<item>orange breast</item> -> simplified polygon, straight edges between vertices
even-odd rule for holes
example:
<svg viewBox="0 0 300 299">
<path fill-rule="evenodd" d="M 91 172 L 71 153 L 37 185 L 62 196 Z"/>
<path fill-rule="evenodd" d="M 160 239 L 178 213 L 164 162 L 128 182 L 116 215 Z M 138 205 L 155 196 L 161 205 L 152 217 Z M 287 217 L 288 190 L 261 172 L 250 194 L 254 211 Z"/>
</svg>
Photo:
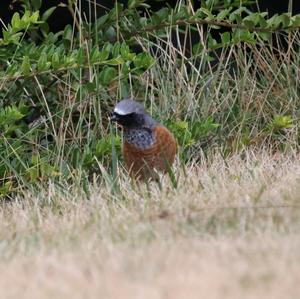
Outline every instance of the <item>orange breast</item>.
<svg viewBox="0 0 300 299">
<path fill-rule="evenodd" d="M 140 149 L 132 145 L 125 141 L 123 145 L 123 153 L 126 167 L 129 172 L 131 176 L 138 178 L 146 179 L 153 176 L 155 170 L 163 172 L 167 172 L 168 168 L 173 164 L 177 150 L 177 145 L 175 140 L 172 134 L 168 130 L 168 129 L 161 125 L 157 125 L 154 130 L 155 142 L 151 148 L 147 149 Z"/>
</svg>

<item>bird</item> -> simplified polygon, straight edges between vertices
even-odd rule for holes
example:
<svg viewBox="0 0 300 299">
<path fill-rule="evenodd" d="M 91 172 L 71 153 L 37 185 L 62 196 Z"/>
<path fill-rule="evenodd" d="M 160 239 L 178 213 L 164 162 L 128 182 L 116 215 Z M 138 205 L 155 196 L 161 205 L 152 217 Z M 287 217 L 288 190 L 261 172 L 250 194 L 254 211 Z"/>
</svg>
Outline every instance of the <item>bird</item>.
<svg viewBox="0 0 300 299">
<path fill-rule="evenodd" d="M 116 104 L 111 115 L 110 120 L 121 126 L 123 130 L 123 142 L 122 151 L 126 168 L 130 176 L 139 180 L 147 180 L 156 179 L 159 172 L 164 173 L 168 172 L 174 161 L 177 153 L 177 143 L 172 133 L 164 126 L 150 116 L 145 110 L 144 106 L 140 103 L 132 99 L 124 99 Z"/>
</svg>

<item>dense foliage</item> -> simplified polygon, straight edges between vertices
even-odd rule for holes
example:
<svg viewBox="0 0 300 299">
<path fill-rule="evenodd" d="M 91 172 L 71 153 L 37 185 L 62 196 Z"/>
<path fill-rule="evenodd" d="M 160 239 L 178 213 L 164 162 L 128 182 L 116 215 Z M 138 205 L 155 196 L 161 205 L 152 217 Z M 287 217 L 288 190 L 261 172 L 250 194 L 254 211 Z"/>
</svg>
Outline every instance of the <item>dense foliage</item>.
<svg viewBox="0 0 300 299">
<path fill-rule="evenodd" d="M 76 1 L 69 1 L 69 8 L 74 14 L 74 26 L 68 25 L 62 32 L 54 33 L 48 31 L 47 20 L 57 7 L 51 8 L 42 14 L 39 13 L 41 1 L 24 1 L 24 14 L 15 13 L 0 39 L 0 159 L 1 195 L 50 180 L 66 180 L 82 182 L 100 172 L 104 177 L 116 176 L 116 164 L 120 149 L 120 138 L 109 125 L 108 114 L 116 100 L 130 95 L 146 101 L 152 112 L 174 132 L 181 146 L 180 158 L 183 162 L 199 159 L 202 150 L 206 153 L 214 147 L 227 154 L 251 145 L 268 145 L 277 149 L 297 148 L 299 142 L 298 121 L 300 106 L 298 102 L 299 56 L 299 39 L 300 15 L 292 16 L 288 13 L 268 18 L 267 13 L 253 13 L 246 7 L 239 5 L 239 1 L 225 1 L 221 7 L 219 1 L 202 1 L 202 7 L 194 12 L 190 3 L 178 5 L 175 9 L 164 7 L 154 12 L 145 0 L 131 0 L 126 7 L 119 4 L 92 23 L 86 22 L 82 16 L 76 12 Z M 282 35 L 283 49 L 273 49 L 271 43 Z M 109 171 L 111 162 L 113 171 Z"/>
</svg>

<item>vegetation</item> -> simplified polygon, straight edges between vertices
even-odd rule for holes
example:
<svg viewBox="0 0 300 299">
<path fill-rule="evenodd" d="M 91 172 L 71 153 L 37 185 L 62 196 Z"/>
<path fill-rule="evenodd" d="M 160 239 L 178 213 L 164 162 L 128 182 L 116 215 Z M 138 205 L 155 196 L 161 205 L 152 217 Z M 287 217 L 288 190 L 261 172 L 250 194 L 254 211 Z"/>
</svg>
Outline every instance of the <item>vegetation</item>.
<svg viewBox="0 0 300 299">
<path fill-rule="evenodd" d="M 231 0 L 221 1 L 201 0 L 201 8 L 195 12 L 191 1 L 182 1 L 173 9 L 166 6 L 155 12 L 144 0 L 129 0 L 127 7 L 118 3 L 94 22 L 88 22 L 83 18 L 78 1 L 69 1 L 68 8 L 74 17 L 74 26 L 68 25 L 62 32 L 52 33 L 46 21 L 57 8 L 53 7 L 41 14 L 41 0 L 23 0 L 24 12 L 15 14 L 0 40 L 0 266 L 0 298 L 100 298 L 139 298 L 299 298 L 299 229 L 300 187 L 299 136 L 300 15 L 292 16 L 288 13 L 269 17 L 265 12 L 253 13 L 247 1 Z M 173 132 L 180 146 L 178 158 L 169 176 L 161 177 L 160 183 L 138 184 L 131 181 L 123 167 L 120 132 L 109 123 L 108 117 L 116 101 L 124 97 L 134 97 L 145 103 L 147 109 Z M 97 13 L 91 0 L 90 12 Z"/>
<path fill-rule="evenodd" d="M 26 189 L 48 184 L 50 181 L 75 183 L 84 186 L 95 174 L 99 180 L 105 178 L 113 184 L 117 173 L 110 168 L 116 169 L 120 151 L 120 138 L 109 125 L 108 116 L 114 103 L 121 98 L 131 96 L 144 101 L 152 113 L 173 131 L 181 147 L 180 162 L 198 161 L 202 155 L 220 151 L 224 157 L 249 147 L 270 147 L 275 151 L 287 151 L 298 148 L 299 101 L 298 96 L 299 62 L 299 37 L 300 15 L 292 16 L 288 13 L 270 18 L 264 13 L 253 13 L 237 1 L 227 1 L 222 5 L 217 1 L 203 1 L 201 9 L 193 11 L 190 1 L 185 6 L 182 2 L 174 9 L 164 7 L 158 11 L 152 11 L 146 1 L 133 0 L 125 7 L 117 2 L 113 9 L 90 24 L 77 13 L 76 2 L 70 1 L 68 7 L 75 17 L 74 27 L 68 25 L 63 32 L 51 33 L 46 21 L 57 8 L 53 7 L 40 15 L 41 1 L 24 1 L 24 14 L 15 13 L 0 39 L 0 126 L 1 130 L 0 147 L 1 196 L 7 196 Z M 270 44 L 272 39 L 277 46 L 276 40 L 286 43 L 284 47 L 276 49 Z M 199 42 L 192 44 L 193 35 Z M 112 145 L 117 155 L 112 156 Z"/>
</svg>

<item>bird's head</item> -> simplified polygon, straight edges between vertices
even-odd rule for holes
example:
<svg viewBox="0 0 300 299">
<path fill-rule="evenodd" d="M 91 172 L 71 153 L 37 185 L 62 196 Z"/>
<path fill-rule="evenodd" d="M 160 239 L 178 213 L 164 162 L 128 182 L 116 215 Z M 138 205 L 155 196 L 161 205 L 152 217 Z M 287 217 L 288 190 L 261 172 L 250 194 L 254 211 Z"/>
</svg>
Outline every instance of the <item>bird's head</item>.
<svg viewBox="0 0 300 299">
<path fill-rule="evenodd" d="M 117 103 L 111 115 L 110 120 L 117 123 L 126 129 L 147 127 L 152 128 L 150 127 L 154 125 L 155 121 L 146 113 L 143 105 L 131 99 L 124 99 Z"/>
</svg>

